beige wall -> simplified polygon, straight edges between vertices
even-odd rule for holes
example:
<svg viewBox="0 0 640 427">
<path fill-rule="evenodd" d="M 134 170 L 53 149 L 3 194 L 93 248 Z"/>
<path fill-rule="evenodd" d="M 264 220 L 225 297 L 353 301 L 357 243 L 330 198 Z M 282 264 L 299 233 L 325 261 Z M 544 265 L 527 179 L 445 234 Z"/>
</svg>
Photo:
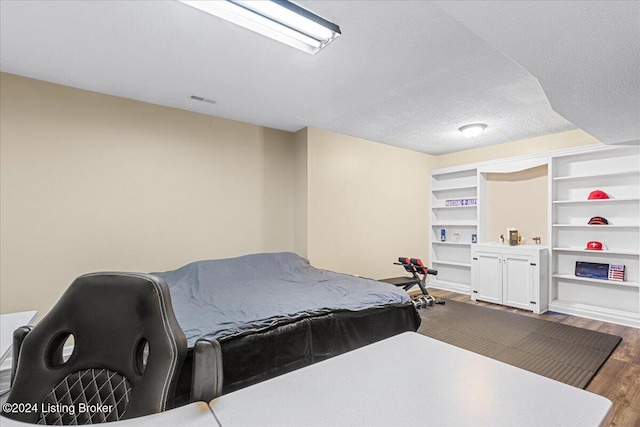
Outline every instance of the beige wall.
<svg viewBox="0 0 640 427">
<path fill-rule="evenodd" d="M 8 312 L 36 308 L 44 315 L 76 275 L 101 270 L 153 271 L 168 270 L 198 259 L 229 257 L 253 252 L 294 250 L 318 267 L 378 278 L 400 275 L 402 271 L 391 263 L 399 256 L 418 256 L 428 262 L 429 170 L 445 167 L 598 143 L 594 138 L 579 130 L 438 156 L 432 156 L 312 128 L 291 133 L 79 90 L 1 73 L 1 123 L 0 146 L 1 168 L 0 312 Z"/>
<path fill-rule="evenodd" d="M 503 234 L 508 242 L 507 228 L 515 227 L 524 238 L 526 244 L 534 244 L 532 237 L 542 237 L 542 244 L 547 245 L 548 213 L 548 187 L 547 164 L 533 168 L 513 173 L 493 173 L 487 174 L 487 219 L 486 235 L 481 241 L 494 242 L 499 241 L 499 236 Z"/>
<path fill-rule="evenodd" d="M 586 145 L 597 144 L 601 144 L 598 140 L 580 129 L 569 131 L 490 146 L 467 150 L 436 156 L 434 166 L 436 168 L 443 168 L 467 164 L 494 160 L 518 156 L 548 152 Z"/>
<path fill-rule="evenodd" d="M 74 278 L 83 273 L 102 270 L 155 271 L 170 270 L 194 260 L 235 256 L 252 252 L 293 250 L 294 147 L 292 134 L 256 126 L 89 92 L 1 73 L 0 138 L 1 177 L 0 223 L 0 291 L 1 313 L 33 309 L 44 315 Z"/>
<path fill-rule="evenodd" d="M 309 260 L 317 267 L 375 278 L 381 278 L 402 275 L 403 271 L 392 263 L 400 256 L 428 258 L 428 246 L 426 238 L 428 234 L 428 170 L 431 156 L 352 137 L 310 128 L 307 135 L 308 165 L 308 224 L 307 247 Z"/>
<path fill-rule="evenodd" d="M 294 134 L 294 146 L 295 160 L 294 169 L 295 173 L 294 186 L 294 252 L 303 257 L 308 257 L 308 236 L 307 232 L 308 224 L 308 148 L 307 144 L 308 132 L 308 128 L 304 128 Z"/>
</svg>

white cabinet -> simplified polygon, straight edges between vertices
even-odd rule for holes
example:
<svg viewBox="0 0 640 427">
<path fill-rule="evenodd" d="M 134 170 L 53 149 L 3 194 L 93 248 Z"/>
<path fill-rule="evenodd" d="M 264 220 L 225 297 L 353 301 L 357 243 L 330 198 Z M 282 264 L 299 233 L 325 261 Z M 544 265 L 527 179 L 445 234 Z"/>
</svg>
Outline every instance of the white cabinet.
<svg viewBox="0 0 640 427">
<path fill-rule="evenodd" d="M 471 300 L 480 300 L 524 309 L 539 313 L 546 311 L 548 298 L 547 285 L 547 248 L 536 245 L 509 246 L 490 244 L 479 244 L 471 246 Z"/>
<path fill-rule="evenodd" d="M 508 251 L 503 256 L 503 292 L 502 296 L 503 304 L 529 310 L 539 313 L 543 310 L 542 306 L 546 312 L 547 298 L 540 295 L 542 294 L 547 295 L 542 290 L 546 291 L 547 281 L 540 278 L 546 275 L 546 248 L 539 251 L 534 251 L 526 250 L 531 254 L 513 254 Z M 542 272 L 541 266 L 545 267 Z"/>
<path fill-rule="evenodd" d="M 478 234 L 477 168 L 452 168 L 431 173 L 430 185 L 431 193 L 431 208 L 430 263 L 434 269 L 438 269 L 438 275 L 430 279 L 429 286 L 461 293 L 469 294 L 471 281 L 470 272 L 470 250 L 473 235 Z M 444 238 L 441 236 L 444 229 Z"/>
<path fill-rule="evenodd" d="M 607 148 L 556 157 L 552 158 L 552 190 L 551 194 L 552 216 L 552 260 L 550 296 L 550 310 L 640 327 L 640 150 L 636 147 Z M 606 264 L 625 265 L 627 275 L 623 281 L 579 277 L 574 274 L 577 261 Z M 589 193 L 599 189 L 609 195 L 608 199 L 589 199 Z M 588 225 L 589 219 L 597 216 L 604 217 L 609 222 L 605 225 Z M 602 242 L 604 250 L 586 250 L 586 244 L 591 241 Z"/>
<path fill-rule="evenodd" d="M 472 265 L 471 269 L 472 277 L 472 291 L 471 296 L 474 301 L 478 299 L 481 300 L 498 304 L 502 304 L 502 289 L 503 285 L 502 276 L 502 252 L 489 250 L 484 251 L 475 246 L 472 249 Z"/>
</svg>

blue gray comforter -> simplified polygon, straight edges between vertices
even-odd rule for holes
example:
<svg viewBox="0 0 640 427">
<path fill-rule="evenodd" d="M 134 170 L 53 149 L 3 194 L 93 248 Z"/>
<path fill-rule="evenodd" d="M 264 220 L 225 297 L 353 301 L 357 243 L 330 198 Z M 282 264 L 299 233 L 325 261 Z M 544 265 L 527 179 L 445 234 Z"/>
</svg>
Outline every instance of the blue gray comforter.
<svg viewBox="0 0 640 427">
<path fill-rule="evenodd" d="M 372 280 L 315 268 L 305 259 L 293 253 L 265 253 L 226 259 L 194 262 L 176 270 L 154 274 L 164 279 L 169 285 L 174 311 L 191 348 L 200 337 L 224 339 L 266 329 L 272 326 L 301 318 L 344 310 L 357 311 L 384 306 L 405 304 L 411 302 L 408 294 L 392 285 Z"/>
</svg>

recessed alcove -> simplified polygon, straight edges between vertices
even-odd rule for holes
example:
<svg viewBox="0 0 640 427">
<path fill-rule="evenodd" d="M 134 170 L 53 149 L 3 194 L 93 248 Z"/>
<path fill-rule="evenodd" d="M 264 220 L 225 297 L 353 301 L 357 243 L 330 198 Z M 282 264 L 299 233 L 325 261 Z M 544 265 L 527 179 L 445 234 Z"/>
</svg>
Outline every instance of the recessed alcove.
<svg viewBox="0 0 640 427">
<path fill-rule="evenodd" d="M 501 234 L 508 240 L 507 228 L 514 228 L 518 230 L 523 239 L 523 244 L 534 244 L 533 237 L 542 237 L 541 245 L 548 245 L 548 164 L 538 166 L 511 172 L 487 172 L 481 174 L 481 179 L 485 181 L 485 191 L 484 210 L 486 226 L 483 233 L 482 240 L 488 242 L 499 242 Z"/>
</svg>

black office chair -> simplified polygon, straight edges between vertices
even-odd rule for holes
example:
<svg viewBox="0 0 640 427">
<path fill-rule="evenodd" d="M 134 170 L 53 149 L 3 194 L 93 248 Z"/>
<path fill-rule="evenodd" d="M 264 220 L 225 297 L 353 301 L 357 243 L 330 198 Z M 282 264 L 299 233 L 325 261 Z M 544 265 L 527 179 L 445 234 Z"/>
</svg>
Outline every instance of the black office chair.
<svg viewBox="0 0 640 427">
<path fill-rule="evenodd" d="M 21 410 L 1 415 L 24 422 L 51 425 L 91 424 L 132 418 L 163 411 L 172 407 L 177 379 L 187 352 L 186 338 L 175 318 L 167 285 L 162 279 L 147 274 L 127 273 L 95 273 L 82 276 L 75 280 L 44 319 L 34 328 L 21 328 L 14 333 L 14 360 L 18 360 L 12 375 L 12 387 L 6 403 L 25 404 Z M 66 359 L 63 354 L 64 344 L 71 335 L 76 340 L 72 354 Z"/>
</svg>

